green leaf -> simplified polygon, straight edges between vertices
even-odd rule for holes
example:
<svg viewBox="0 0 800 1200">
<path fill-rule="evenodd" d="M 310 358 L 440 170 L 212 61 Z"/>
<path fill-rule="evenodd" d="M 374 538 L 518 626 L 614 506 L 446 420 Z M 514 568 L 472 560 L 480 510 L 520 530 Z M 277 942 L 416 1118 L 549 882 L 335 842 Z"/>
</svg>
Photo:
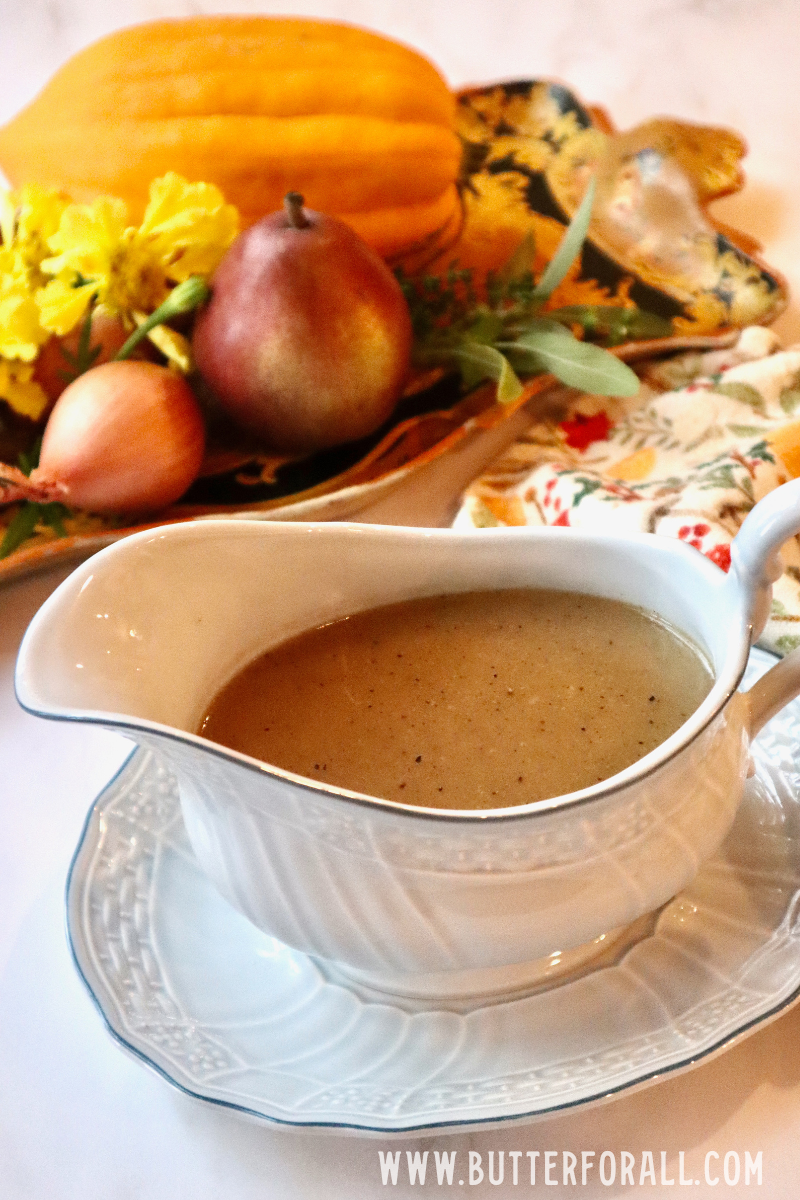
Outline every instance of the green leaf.
<svg viewBox="0 0 800 1200">
<path fill-rule="evenodd" d="M 2 541 L 0 545 L 0 559 L 4 559 L 14 551 L 31 536 L 42 515 L 42 505 L 34 502 L 24 502 L 7 527 Z"/>
<path fill-rule="evenodd" d="M 488 377 L 497 380 L 497 400 L 503 404 L 515 401 L 523 390 L 522 385 L 507 358 L 498 350 L 490 346 L 479 343 L 464 342 L 453 350 L 453 354 L 459 360 L 466 385 L 470 386 Z"/>
<path fill-rule="evenodd" d="M 81 375 L 91 367 L 101 350 L 101 345 L 91 346 L 93 306 L 97 296 L 93 296 L 81 328 L 76 358 L 73 364 Z"/>
<path fill-rule="evenodd" d="M 766 439 L 762 439 L 759 443 L 753 445 L 747 450 L 748 457 L 769 463 L 775 463 L 775 458 Z"/>
<path fill-rule="evenodd" d="M 756 436 L 763 434 L 763 426 L 753 426 L 742 424 L 727 424 L 726 428 L 737 437 Z"/>
<path fill-rule="evenodd" d="M 573 482 L 581 485 L 579 490 L 573 495 L 570 507 L 575 508 L 581 503 L 583 499 L 600 489 L 603 485 L 601 480 L 577 476 Z"/>
<path fill-rule="evenodd" d="M 548 316 L 569 326 L 579 325 L 587 335 L 612 345 L 617 345 L 629 340 L 660 338 L 669 337 L 673 332 L 672 321 L 641 309 L 609 305 L 572 305 L 549 311 Z"/>
<path fill-rule="evenodd" d="M 482 309 L 477 312 L 476 318 L 470 325 L 466 331 L 465 337 L 467 341 L 488 345 L 494 344 L 500 336 L 503 326 L 503 322 L 500 316 L 487 310 Z"/>
<path fill-rule="evenodd" d="M 60 377 L 68 384 L 91 368 L 95 362 L 102 349 L 101 343 L 91 346 L 92 321 L 97 294 L 91 297 L 81 328 L 77 351 L 74 355 L 62 344 L 59 351 L 71 370 L 59 372 Z"/>
<path fill-rule="evenodd" d="M 635 395 L 640 387 L 639 379 L 630 367 L 603 349 L 562 334 L 536 330 L 522 336 L 517 340 L 516 347 L 527 352 L 538 368 L 551 373 L 568 386 L 596 394 L 627 397 Z"/>
<path fill-rule="evenodd" d="M 589 226 L 595 193 L 595 180 L 592 179 L 579 207 L 566 231 L 555 254 L 540 278 L 534 291 L 534 299 L 541 302 L 546 301 L 558 285 L 562 282 L 574 260 L 580 252 Z"/>
<path fill-rule="evenodd" d="M 779 403 L 782 410 L 789 415 L 793 415 L 800 406 L 800 391 L 796 388 L 786 388 L 781 393 L 779 399 Z"/>
<path fill-rule="evenodd" d="M 556 320 L 552 320 L 549 316 L 531 318 L 527 320 L 514 323 L 506 332 L 515 340 L 507 341 L 497 339 L 496 343 L 500 348 L 514 346 L 524 336 L 541 332 L 548 332 L 559 336 L 571 338 L 574 336 L 568 327 Z"/>
<path fill-rule="evenodd" d="M 18 464 L 23 473 L 29 476 L 34 468 L 38 466 L 42 442 L 42 436 L 39 436 L 32 445 L 29 451 L 20 453 L 18 457 Z"/>
<path fill-rule="evenodd" d="M 64 518 L 70 515 L 70 510 L 64 505 L 59 502 L 49 502 L 41 505 L 41 518 L 42 522 L 50 527 L 54 530 L 58 537 L 66 537 L 68 532 L 64 523 Z"/>
<path fill-rule="evenodd" d="M 741 381 L 732 381 L 718 384 L 713 389 L 714 393 L 722 394 L 747 405 L 757 412 L 763 414 L 765 413 L 765 400 L 759 391 L 751 385 Z"/>
</svg>

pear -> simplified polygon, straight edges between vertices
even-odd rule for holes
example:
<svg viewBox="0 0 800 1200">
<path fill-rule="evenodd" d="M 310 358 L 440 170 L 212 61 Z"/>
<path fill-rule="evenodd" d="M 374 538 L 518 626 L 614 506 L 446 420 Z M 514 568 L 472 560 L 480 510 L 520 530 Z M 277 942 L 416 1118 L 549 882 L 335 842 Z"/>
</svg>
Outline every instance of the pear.
<svg viewBox="0 0 800 1200">
<path fill-rule="evenodd" d="M 267 216 L 239 235 L 216 270 L 209 303 L 197 313 L 193 335 L 193 349 L 197 367 L 225 410 L 240 426 L 260 436 L 277 450 L 295 453 L 311 452 L 366 436 L 380 426 L 392 413 L 408 375 L 412 341 L 411 318 L 401 288 L 386 263 L 341 220 L 304 208 L 302 196 L 289 192 L 282 211 Z"/>
</svg>

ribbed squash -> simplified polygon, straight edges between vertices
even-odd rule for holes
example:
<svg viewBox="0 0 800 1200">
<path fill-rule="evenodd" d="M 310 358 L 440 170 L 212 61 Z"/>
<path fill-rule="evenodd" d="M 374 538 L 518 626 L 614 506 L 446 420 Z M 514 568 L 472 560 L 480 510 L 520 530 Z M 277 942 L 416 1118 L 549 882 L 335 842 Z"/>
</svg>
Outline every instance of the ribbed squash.
<svg viewBox="0 0 800 1200">
<path fill-rule="evenodd" d="M 309 207 L 340 216 L 383 255 L 392 255 L 444 227 L 456 214 L 460 143 L 454 131 L 454 97 L 436 68 L 416 52 L 374 33 L 342 24 L 290 18 L 212 16 L 154 22 L 114 33 L 74 56 L 52 79 L 33 102 L 0 131 L 0 165 L 14 186 L 32 182 L 61 189 L 80 202 L 106 192 L 126 199 L 135 218 L 143 210 L 151 180 L 169 171 L 216 184 L 240 211 L 245 225 L 278 208 L 287 190 L 301 191 Z"/>
</svg>

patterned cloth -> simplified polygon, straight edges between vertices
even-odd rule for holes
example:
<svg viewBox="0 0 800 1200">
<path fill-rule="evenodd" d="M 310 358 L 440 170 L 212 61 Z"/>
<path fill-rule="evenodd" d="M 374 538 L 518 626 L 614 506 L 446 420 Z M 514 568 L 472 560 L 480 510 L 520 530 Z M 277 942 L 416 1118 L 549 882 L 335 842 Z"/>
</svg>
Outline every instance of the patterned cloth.
<svg viewBox="0 0 800 1200">
<path fill-rule="evenodd" d="M 688 354 L 645 368 L 642 389 L 633 402 L 581 396 L 561 422 L 540 422 L 467 491 L 455 526 L 542 525 L 646 531 L 677 537 L 700 550 L 725 571 L 730 566 L 730 544 L 748 511 L 760 498 L 792 476 L 776 449 L 784 443 L 774 434 L 800 415 L 800 347 L 782 350 L 775 334 L 756 326 L 745 330 L 731 350 Z M 794 538 L 783 548 L 784 573 L 774 586 L 772 612 L 759 644 L 782 654 L 800 644 L 800 542 Z"/>
</svg>

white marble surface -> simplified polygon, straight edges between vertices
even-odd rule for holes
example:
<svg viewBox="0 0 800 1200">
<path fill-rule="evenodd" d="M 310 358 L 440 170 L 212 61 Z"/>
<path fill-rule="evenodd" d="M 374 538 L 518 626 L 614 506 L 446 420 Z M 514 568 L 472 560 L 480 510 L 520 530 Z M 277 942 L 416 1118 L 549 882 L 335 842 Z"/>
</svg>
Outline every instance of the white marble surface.
<svg viewBox="0 0 800 1200">
<path fill-rule="evenodd" d="M 69 961 L 63 928 L 62 897 L 68 863 L 90 801 L 122 756 L 124 745 L 106 735 L 38 722 L 17 710 L 10 677 L 22 628 L 58 577 L 50 574 L 0 589 L 0 916 L 0 1195 L 3 1200 L 188 1200 L 334 1197 L 338 1199 L 452 1191 L 433 1182 L 382 1187 L 378 1162 L 380 1142 L 275 1132 L 183 1097 L 121 1053 L 109 1040 Z M 228 11 L 293 12 L 350 19 L 397 36 L 430 54 L 454 85 L 506 77 L 547 76 L 568 82 L 587 102 L 603 104 L 621 129 L 659 113 L 735 127 L 750 144 L 745 191 L 716 205 L 719 216 L 763 241 L 766 262 L 782 271 L 800 296 L 800 106 L 798 99 L 800 16 L 796 0 L 464 0 L 449 4 L 428 0 L 294 0 L 256 5 L 239 0 Z M 582 1196 L 676 1195 L 680 1151 L 685 1153 L 685 1177 L 702 1180 L 706 1152 L 719 1152 L 719 1185 L 700 1182 L 694 1196 L 750 1195 L 753 1185 L 726 1186 L 721 1167 L 726 1151 L 763 1153 L 762 1194 L 780 1200 L 797 1197 L 795 1141 L 800 1119 L 800 1007 L 712 1062 L 684 1075 L 588 1112 L 577 1111 L 525 1128 L 399 1143 L 401 1149 L 480 1151 L 521 1150 L 594 1151 L 652 1151 L 660 1180 L 660 1151 L 667 1154 L 666 1182 L 632 1186 L 601 1186 L 596 1172 L 585 1187 L 553 1183 L 553 1195 L 576 1191 Z M 3 60 L 0 76 L 0 121 L 10 117 L 72 52 L 112 28 L 160 16 L 227 10 L 198 0 L 0 0 Z M 505 1184 L 464 1186 L 471 1196 L 510 1196 L 532 1190 L 526 1180 L 515 1187 L 507 1173 Z M 800 308 L 795 300 L 776 326 L 786 341 L 800 340 Z"/>
</svg>

